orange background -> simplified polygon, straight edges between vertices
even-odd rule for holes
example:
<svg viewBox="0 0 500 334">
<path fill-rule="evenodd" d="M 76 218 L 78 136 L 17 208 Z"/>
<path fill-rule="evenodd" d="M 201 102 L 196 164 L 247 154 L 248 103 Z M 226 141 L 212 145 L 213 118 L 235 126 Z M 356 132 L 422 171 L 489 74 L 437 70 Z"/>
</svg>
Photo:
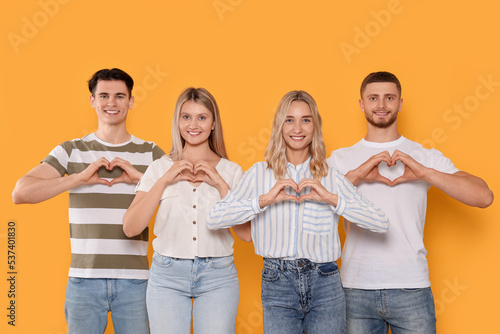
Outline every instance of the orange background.
<svg viewBox="0 0 500 334">
<path fill-rule="evenodd" d="M 365 121 L 358 107 L 359 84 L 367 73 L 385 69 L 396 74 L 402 82 L 404 103 L 399 122 L 400 131 L 408 138 L 439 149 L 461 169 L 484 178 L 494 192 L 498 189 L 498 132 L 500 95 L 499 5 L 496 1 L 478 0 L 471 2 L 415 0 L 338 1 L 316 0 L 39 0 L 12 1 L 0 0 L 0 140 L 3 156 L 0 174 L 3 178 L 1 194 L 0 260 L 2 272 L 0 284 L 0 332 L 5 333 L 64 333 L 66 329 L 63 306 L 70 256 L 66 193 L 38 205 L 13 205 L 10 195 L 17 179 L 35 166 L 60 142 L 86 135 L 96 129 L 96 117 L 89 104 L 86 81 L 97 69 L 119 67 L 130 73 L 136 82 L 136 105 L 129 115 L 129 131 L 140 138 L 154 141 L 166 151 L 170 150 L 170 125 L 176 98 L 188 86 L 205 86 L 216 98 L 220 107 L 230 159 L 247 169 L 262 158 L 269 136 L 273 113 L 281 97 L 291 89 L 304 89 L 315 97 L 324 121 L 324 130 L 328 151 L 356 143 L 365 134 Z M 485 210 L 468 207 L 431 188 L 425 236 L 440 333 L 491 333 L 498 329 L 500 231 L 498 202 Z M 242 290 L 237 321 L 237 334 L 261 333 L 260 278 L 262 259 L 254 254 L 252 245 L 236 242 L 235 255 Z M 7 222 L 12 219 L 17 222 L 17 327 L 7 326 Z"/>
</svg>

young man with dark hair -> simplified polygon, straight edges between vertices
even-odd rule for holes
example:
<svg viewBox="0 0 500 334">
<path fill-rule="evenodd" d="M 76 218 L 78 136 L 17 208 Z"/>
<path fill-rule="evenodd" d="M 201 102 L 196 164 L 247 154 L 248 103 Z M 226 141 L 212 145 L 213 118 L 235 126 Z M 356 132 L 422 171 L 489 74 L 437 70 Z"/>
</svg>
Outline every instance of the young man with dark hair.
<svg viewBox="0 0 500 334">
<path fill-rule="evenodd" d="M 371 233 L 345 220 L 346 238 L 342 254 L 341 275 L 346 297 L 347 317 L 347 333 L 355 334 L 374 333 L 388 333 L 389 326 L 393 334 L 412 333 L 431 334 L 436 332 L 436 321 L 434 303 L 430 285 L 426 252 L 423 242 L 427 195 L 430 186 L 435 186 L 450 196 L 467 205 L 485 208 L 492 204 L 493 194 L 482 179 L 457 169 L 450 160 L 434 149 L 425 149 L 421 145 L 402 136 L 397 130 L 397 117 L 403 102 L 399 80 L 390 72 L 378 72 L 369 74 L 362 83 L 359 103 L 367 121 L 367 132 L 365 137 L 353 146 L 334 151 L 328 162 L 346 176 L 366 198 L 382 209 L 389 218 L 389 228 L 386 234 Z"/>
<path fill-rule="evenodd" d="M 132 107 L 134 99 L 131 93 L 133 86 L 133 79 L 121 69 L 101 69 L 89 80 L 90 102 L 97 114 L 98 122 L 97 131 L 82 138 L 64 142 L 52 150 L 42 163 L 30 171 L 18 181 L 12 195 L 15 204 L 43 202 L 69 189 L 69 213 L 71 252 L 71 262 L 66 293 L 65 313 L 70 333 L 104 333 L 107 324 L 108 312 L 111 312 L 115 332 L 135 334 L 149 332 L 145 299 L 148 274 L 148 229 L 137 237 L 129 238 L 123 233 L 122 220 L 124 214 L 135 196 L 135 186 L 150 163 L 165 154 L 154 142 L 147 142 L 137 138 L 127 132 L 126 121 L 128 110 Z"/>
</svg>

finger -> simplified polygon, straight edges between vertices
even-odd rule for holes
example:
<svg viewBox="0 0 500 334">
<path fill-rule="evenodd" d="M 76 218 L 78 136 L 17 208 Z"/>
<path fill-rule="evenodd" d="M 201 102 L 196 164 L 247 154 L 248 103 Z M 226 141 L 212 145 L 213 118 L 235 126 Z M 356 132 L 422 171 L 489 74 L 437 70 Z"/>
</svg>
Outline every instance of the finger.
<svg viewBox="0 0 500 334">
<path fill-rule="evenodd" d="M 281 185 L 281 189 L 283 189 L 285 187 L 290 187 L 295 191 L 297 192 L 298 190 L 298 186 L 296 182 L 294 180 L 290 179 L 284 179 L 277 182 Z"/>
<path fill-rule="evenodd" d="M 300 202 L 302 202 L 306 200 L 312 200 L 313 198 L 313 194 L 311 193 L 307 194 L 306 194 L 299 197 L 298 200 Z"/>
<path fill-rule="evenodd" d="M 114 179 L 109 182 L 110 187 L 111 186 L 115 184 L 125 182 L 124 178 L 122 177 L 124 176 L 120 176 L 120 177 Z"/>
<path fill-rule="evenodd" d="M 93 182 L 91 183 L 96 184 L 101 184 L 105 185 L 110 186 L 112 185 L 110 181 L 100 178 L 98 178 Z"/>
<path fill-rule="evenodd" d="M 191 177 L 193 176 L 181 174 L 177 174 L 177 176 L 172 180 L 175 182 L 183 180 L 189 181 L 191 182 L 195 182 L 195 178 Z"/>
<path fill-rule="evenodd" d="M 397 178 L 392 181 L 392 186 L 395 186 L 402 183 L 406 182 L 405 177 L 403 176 Z"/>
<path fill-rule="evenodd" d="M 380 175 L 376 178 L 376 182 L 379 182 L 385 184 L 389 186 L 392 186 L 393 185 L 393 181 L 391 181 L 391 180 L 387 178 L 382 176 L 379 174 Z"/>
<path fill-rule="evenodd" d="M 298 197 L 293 195 L 291 195 L 284 193 L 282 197 L 280 197 L 281 201 L 293 201 L 297 202 L 298 201 Z"/>
</svg>

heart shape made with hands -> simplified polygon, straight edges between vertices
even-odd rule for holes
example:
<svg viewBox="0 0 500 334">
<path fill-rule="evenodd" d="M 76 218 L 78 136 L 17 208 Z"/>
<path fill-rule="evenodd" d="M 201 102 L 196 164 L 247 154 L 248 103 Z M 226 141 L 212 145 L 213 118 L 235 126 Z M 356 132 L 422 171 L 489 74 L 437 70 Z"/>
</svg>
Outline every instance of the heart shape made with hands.
<svg viewBox="0 0 500 334">
<path fill-rule="evenodd" d="M 184 169 L 181 174 L 185 175 L 191 178 L 189 179 L 191 180 L 187 180 L 190 184 L 196 187 L 200 185 L 200 184 L 204 182 L 204 177 L 206 174 L 205 172 L 200 170 L 195 173 L 194 173 L 187 169 Z"/>
<path fill-rule="evenodd" d="M 403 175 L 405 171 L 405 167 L 403 163 L 399 160 L 398 160 L 395 165 L 389 167 L 385 161 L 382 161 L 378 166 L 378 171 L 380 175 L 390 180 L 390 181 L 394 181 L 397 178 L 403 176 Z"/>
<path fill-rule="evenodd" d="M 305 200 L 308 200 L 309 198 L 304 197 L 310 193 L 303 194 L 299 196 L 297 196 L 298 191 L 297 193 L 296 191 L 293 187 L 289 186 L 284 187 L 286 188 L 290 188 L 296 194 L 287 194 L 296 197 L 296 202 L 301 202 Z M 307 188 L 312 188 L 310 187 L 304 187 L 301 191 Z M 298 187 L 298 185 L 294 182 L 296 187 Z"/>
</svg>

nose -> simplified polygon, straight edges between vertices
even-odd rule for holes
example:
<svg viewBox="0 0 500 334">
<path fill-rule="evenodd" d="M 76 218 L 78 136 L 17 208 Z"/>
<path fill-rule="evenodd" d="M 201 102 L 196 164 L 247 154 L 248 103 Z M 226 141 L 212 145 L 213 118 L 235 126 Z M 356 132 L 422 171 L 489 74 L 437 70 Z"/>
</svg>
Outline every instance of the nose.
<svg viewBox="0 0 500 334">
<path fill-rule="evenodd" d="M 294 122 L 293 125 L 293 131 L 297 133 L 300 133 L 302 129 L 302 123 L 300 122 Z"/>
<path fill-rule="evenodd" d="M 108 101 L 108 106 L 115 106 L 116 104 L 116 99 L 114 97 L 110 97 Z"/>
<path fill-rule="evenodd" d="M 195 117 L 191 119 L 189 123 L 189 128 L 196 128 L 198 123 L 198 121 L 196 117 Z"/>
<path fill-rule="evenodd" d="M 377 107 L 381 108 L 385 108 L 386 107 L 386 103 L 385 99 L 379 99 L 377 105 Z"/>
</svg>

